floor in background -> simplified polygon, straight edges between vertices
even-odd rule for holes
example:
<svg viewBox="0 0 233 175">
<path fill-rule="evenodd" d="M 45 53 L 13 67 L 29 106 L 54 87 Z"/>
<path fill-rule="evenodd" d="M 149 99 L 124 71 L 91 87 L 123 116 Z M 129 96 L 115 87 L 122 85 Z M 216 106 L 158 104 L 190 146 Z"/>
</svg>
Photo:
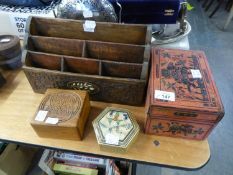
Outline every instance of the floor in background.
<svg viewBox="0 0 233 175">
<path fill-rule="evenodd" d="M 204 12 L 201 6 L 202 3 L 197 2 L 197 0 L 189 0 L 189 2 L 196 8 L 188 13 L 188 21 L 191 23 L 192 31 L 189 36 L 190 49 L 195 50 L 201 50 L 205 51 L 207 57 L 213 73 L 215 81 L 219 90 L 225 109 L 225 115 L 223 119 L 214 130 L 208 138 L 211 151 L 211 157 L 208 163 L 202 168 L 198 170 L 190 171 L 181 170 L 169 168 L 162 168 L 154 166 L 142 165 L 138 165 L 137 171 L 137 175 L 233 175 L 233 102 L 233 22 L 232 20 L 226 31 L 223 31 L 222 28 L 227 16 L 227 13 L 221 10 L 217 11 L 212 19 L 207 18 L 209 13 Z"/>
</svg>

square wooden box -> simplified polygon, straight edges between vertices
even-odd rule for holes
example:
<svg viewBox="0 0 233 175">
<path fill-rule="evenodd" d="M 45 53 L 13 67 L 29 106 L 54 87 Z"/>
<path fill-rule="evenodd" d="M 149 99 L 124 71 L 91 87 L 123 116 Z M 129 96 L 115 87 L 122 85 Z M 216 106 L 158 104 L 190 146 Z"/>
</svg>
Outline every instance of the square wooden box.
<svg viewBox="0 0 233 175">
<path fill-rule="evenodd" d="M 69 89 L 86 90 L 89 92 L 91 100 L 101 101 L 133 105 L 143 105 L 145 100 L 146 86 L 147 88 L 150 52 L 151 28 L 145 25 L 138 25 L 96 22 L 96 27 L 94 32 L 87 32 L 83 31 L 83 21 L 60 19 L 50 19 L 33 17 L 28 20 L 28 25 L 26 30 L 25 45 L 26 52 L 24 54 L 25 64 L 24 71 L 34 91 L 38 93 L 44 93 L 47 88 L 56 88 Z M 82 86 L 85 82 L 89 86 Z"/>
<path fill-rule="evenodd" d="M 74 140 L 81 140 L 83 136 L 85 126 L 89 113 L 90 109 L 89 94 L 85 91 L 71 90 L 48 89 L 37 110 L 34 117 L 32 118 L 31 123 L 32 126 L 38 135 L 42 137 L 47 137 L 52 138 Z"/>
<path fill-rule="evenodd" d="M 148 89 L 146 106 L 148 115 L 145 128 L 145 132 L 148 134 L 152 134 L 175 137 L 180 137 L 190 139 L 202 140 L 208 137 L 211 131 L 222 118 L 224 115 L 224 109 L 209 66 L 205 54 L 201 51 L 191 51 L 167 49 L 154 49 L 152 51 L 152 66 Z"/>
</svg>

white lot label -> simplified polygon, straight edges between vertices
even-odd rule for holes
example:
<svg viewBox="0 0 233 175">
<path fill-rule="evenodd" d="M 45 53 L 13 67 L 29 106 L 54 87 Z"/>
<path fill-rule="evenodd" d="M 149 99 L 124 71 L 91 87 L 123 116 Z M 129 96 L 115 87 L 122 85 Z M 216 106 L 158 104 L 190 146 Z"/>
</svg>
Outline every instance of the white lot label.
<svg viewBox="0 0 233 175">
<path fill-rule="evenodd" d="M 8 38 L 3 38 L 5 39 L 1 39 L 0 42 L 2 43 L 6 43 L 10 41 L 12 39 Z"/>
<path fill-rule="evenodd" d="M 59 120 L 60 119 L 56 118 L 48 117 L 45 122 L 46 123 L 53 124 L 57 124 Z"/>
<path fill-rule="evenodd" d="M 40 122 L 44 121 L 45 117 L 46 118 L 48 111 L 40 110 L 39 111 L 36 116 L 35 119 L 37 121 L 42 121 Z"/>
<path fill-rule="evenodd" d="M 88 20 L 87 19 L 83 25 L 84 31 L 87 32 L 94 32 L 96 26 L 96 22 L 94 21 Z"/>
<path fill-rule="evenodd" d="M 199 69 L 191 69 L 192 77 L 195 78 L 202 78 L 202 77 L 201 73 Z"/>
<path fill-rule="evenodd" d="M 157 99 L 165 100 L 170 101 L 175 101 L 175 93 L 173 92 L 169 92 L 165 91 L 155 90 L 154 98 Z"/>
<path fill-rule="evenodd" d="M 106 142 L 107 144 L 111 144 L 118 145 L 119 143 L 119 137 L 109 133 L 105 136 Z"/>
<path fill-rule="evenodd" d="M 84 10 L 83 13 L 84 18 L 89 18 L 93 17 L 93 15 L 92 11 L 88 10 Z"/>
</svg>

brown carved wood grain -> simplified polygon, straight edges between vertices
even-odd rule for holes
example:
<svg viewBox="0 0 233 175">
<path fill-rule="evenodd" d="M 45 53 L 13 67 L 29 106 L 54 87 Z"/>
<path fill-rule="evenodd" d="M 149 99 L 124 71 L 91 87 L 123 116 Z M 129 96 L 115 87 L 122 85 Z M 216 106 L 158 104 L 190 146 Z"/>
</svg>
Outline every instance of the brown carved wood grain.
<svg viewBox="0 0 233 175">
<path fill-rule="evenodd" d="M 31 36 L 27 36 L 25 46 L 28 50 L 32 51 L 64 55 L 70 56 L 81 57 L 84 48 L 85 52 L 85 57 L 96 59 L 105 60 L 125 62 L 134 63 L 142 63 L 143 61 L 145 46 L 136 45 L 128 44 L 122 44 L 106 42 L 92 41 L 87 41 L 75 39 L 57 38 L 51 37 Z"/>
<path fill-rule="evenodd" d="M 25 44 L 28 50 L 40 52 L 57 54 L 71 56 L 81 57 L 84 45 L 84 41 L 80 40 L 60 38 L 43 37 L 35 36 L 30 36 L 26 35 L 25 40 L 26 43 Z"/>
<path fill-rule="evenodd" d="M 144 105 L 145 94 L 148 78 L 150 55 L 151 27 L 144 25 L 139 25 L 106 23 L 96 22 L 96 27 L 94 32 L 85 32 L 83 29 L 83 21 L 63 19 L 53 19 L 36 17 L 32 17 L 28 19 L 24 46 L 27 51 L 24 55 L 25 61 L 24 71 L 31 85 L 35 92 L 44 93 L 47 88 L 51 88 L 80 89 L 76 85 L 85 83 L 89 83 L 95 89 L 95 93 L 90 94 L 90 98 L 95 100 L 134 105 Z"/>
<path fill-rule="evenodd" d="M 106 102 L 124 103 L 134 105 L 142 105 L 144 101 L 145 95 L 146 80 L 140 80 L 140 65 L 132 63 L 122 63 L 118 62 L 116 63 L 112 62 L 109 66 L 108 72 L 100 70 L 100 75 L 97 74 L 97 68 L 105 69 L 98 65 L 98 60 L 91 59 L 88 62 L 85 58 L 68 57 L 68 56 L 65 57 L 58 55 L 41 53 L 37 52 L 27 51 L 25 57 L 25 65 L 23 68 L 26 75 L 34 91 L 40 93 L 45 93 L 47 88 L 77 89 L 79 87 L 69 86 L 70 83 L 75 82 L 90 83 L 97 88 L 95 94 L 90 94 L 90 98 L 93 100 L 108 101 Z M 120 73 L 124 77 L 128 72 L 127 67 L 132 66 L 137 68 L 137 71 L 129 72 L 133 78 L 119 78 Z M 61 65 L 62 61 L 61 62 L 62 57 L 64 60 L 63 62 L 64 66 Z M 119 68 L 124 67 L 118 70 L 115 69 L 116 65 Z M 54 60 L 58 61 L 54 67 Z M 110 77 L 110 75 L 118 76 L 118 77 Z M 57 68 L 54 70 L 50 68 Z M 83 64 L 86 62 L 87 61 L 87 64 Z M 120 72 L 116 71 L 123 70 Z M 95 75 L 90 74 L 94 73 Z"/>
<path fill-rule="evenodd" d="M 32 118 L 30 123 L 35 130 L 38 136 L 48 138 L 54 138 L 67 140 L 81 140 L 83 136 L 83 131 L 85 127 L 86 122 L 88 118 L 90 107 L 89 95 L 86 91 L 70 90 L 48 89 L 42 100 L 39 105 L 37 110 L 35 114 Z M 35 119 L 39 111 L 48 111 L 48 113 L 43 121 L 38 121 Z M 58 119 L 58 123 L 54 124 L 46 123 L 47 117 Z"/>
<path fill-rule="evenodd" d="M 48 54 L 44 54 L 33 52 L 25 52 L 25 64 L 28 66 L 36 67 L 41 68 L 52 70 L 61 70 L 61 57 L 59 57 L 55 55 Z"/>
<path fill-rule="evenodd" d="M 99 22 L 95 29 L 95 33 L 89 32 L 84 32 L 83 25 L 84 21 L 73 20 L 59 19 L 41 18 L 37 17 L 33 17 L 28 19 L 28 25 L 26 29 L 26 32 L 32 35 L 41 36 L 55 37 L 64 38 L 68 38 L 86 40 L 104 41 L 109 42 L 120 43 L 131 44 L 142 45 L 149 44 L 151 38 L 146 36 L 151 34 L 151 30 L 147 31 L 147 25 L 137 25 L 110 23 L 105 23 Z"/>
<path fill-rule="evenodd" d="M 141 64 L 129 63 L 117 62 L 103 61 L 101 62 L 102 66 L 102 75 L 105 76 L 114 77 L 129 78 L 136 79 L 140 79 L 140 77 L 142 70 L 142 66 Z"/>
<path fill-rule="evenodd" d="M 63 72 L 69 72 L 85 74 L 94 75 L 99 75 L 99 64 L 100 64 L 99 60 L 91 59 L 82 58 L 72 57 L 68 57 L 64 56 L 64 61 L 65 71 Z"/>
<path fill-rule="evenodd" d="M 143 63 L 144 54 L 145 48 L 145 46 L 136 45 L 126 44 L 109 43 L 105 42 L 87 41 L 86 44 L 86 53 L 87 51 L 86 57 L 91 58 L 101 59 L 105 60 L 114 61 L 124 62 L 133 63 Z"/>
</svg>

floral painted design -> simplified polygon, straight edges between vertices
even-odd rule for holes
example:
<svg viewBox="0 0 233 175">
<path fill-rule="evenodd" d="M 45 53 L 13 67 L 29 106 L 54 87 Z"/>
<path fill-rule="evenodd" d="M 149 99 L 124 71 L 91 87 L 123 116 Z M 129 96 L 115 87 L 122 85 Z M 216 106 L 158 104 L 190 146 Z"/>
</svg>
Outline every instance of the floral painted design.
<svg viewBox="0 0 233 175">
<path fill-rule="evenodd" d="M 167 91 L 173 92 L 176 94 L 176 98 L 183 100 L 201 101 L 203 104 L 203 106 L 216 106 L 215 98 L 211 97 L 211 94 L 208 94 L 206 83 L 208 80 L 206 74 L 200 66 L 198 55 L 192 54 L 187 55 L 181 54 L 170 53 L 165 50 L 160 52 L 160 85 L 162 90 Z M 203 78 L 194 78 L 191 72 L 192 68 L 194 70 L 199 70 Z"/>
<path fill-rule="evenodd" d="M 204 133 L 204 130 L 200 127 L 201 128 L 196 128 L 193 126 L 189 124 L 180 124 L 177 122 L 169 122 L 171 123 L 167 123 L 167 127 L 163 126 L 162 122 L 155 125 L 153 125 L 153 131 L 154 129 L 156 133 L 163 132 L 168 132 L 174 135 L 179 134 L 181 134 L 185 136 L 192 135 L 193 137 L 197 137 L 195 136 L 200 135 Z"/>
</svg>

